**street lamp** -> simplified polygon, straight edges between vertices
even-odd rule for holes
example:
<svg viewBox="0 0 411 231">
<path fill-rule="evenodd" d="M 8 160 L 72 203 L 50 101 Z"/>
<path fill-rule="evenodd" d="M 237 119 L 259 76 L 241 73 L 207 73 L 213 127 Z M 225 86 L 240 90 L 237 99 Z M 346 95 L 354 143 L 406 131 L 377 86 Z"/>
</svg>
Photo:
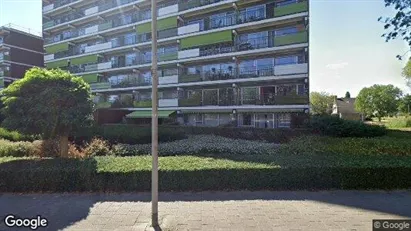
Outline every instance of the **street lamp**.
<svg viewBox="0 0 411 231">
<path fill-rule="evenodd" d="M 156 0 L 151 0 L 152 26 L 151 25 L 152 39 L 152 95 L 152 227 L 159 227 L 158 218 L 158 87 L 157 64 L 157 4 Z"/>
</svg>

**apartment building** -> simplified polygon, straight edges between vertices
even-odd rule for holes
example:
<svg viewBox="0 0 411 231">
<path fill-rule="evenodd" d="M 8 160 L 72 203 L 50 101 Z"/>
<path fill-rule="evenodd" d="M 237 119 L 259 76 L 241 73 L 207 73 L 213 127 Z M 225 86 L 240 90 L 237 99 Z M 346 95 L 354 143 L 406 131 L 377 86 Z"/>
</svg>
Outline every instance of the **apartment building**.
<svg viewBox="0 0 411 231">
<path fill-rule="evenodd" d="M 159 118 L 173 118 L 181 124 L 199 126 L 224 126 L 228 124 L 243 127 L 256 127 L 275 128 L 290 127 L 294 118 L 309 113 L 309 4 L 307 0 L 158 0 L 158 28 Z M 112 123 L 121 122 L 124 117 L 130 122 L 149 118 L 151 114 L 151 8 L 149 0 L 112 0 L 106 1 L 84 0 L 43 0 L 43 33 L 45 37 L 45 63 L 48 68 L 61 68 L 84 78 L 91 86 L 98 112 L 99 123 Z"/>
<path fill-rule="evenodd" d="M 9 24 L 4 26 L 0 27 L 0 89 L 7 87 L 12 82 L 17 79 L 24 77 L 26 71 L 34 66 L 44 67 L 44 63 L 43 40 L 40 34 L 18 26 L 11 24 Z"/>
</svg>

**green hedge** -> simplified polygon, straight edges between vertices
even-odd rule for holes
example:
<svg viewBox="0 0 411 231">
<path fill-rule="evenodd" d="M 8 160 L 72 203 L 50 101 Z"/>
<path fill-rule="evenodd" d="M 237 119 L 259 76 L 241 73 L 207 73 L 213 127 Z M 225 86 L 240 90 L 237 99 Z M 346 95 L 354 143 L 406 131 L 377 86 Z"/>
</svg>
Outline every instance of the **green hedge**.
<svg viewBox="0 0 411 231">
<path fill-rule="evenodd" d="M 313 116 L 309 121 L 307 125 L 313 132 L 323 135 L 337 137 L 374 137 L 383 136 L 387 134 L 387 129 L 382 126 L 372 125 L 366 124 L 360 121 L 356 121 L 346 120 L 340 118 L 336 116 Z"/>
<path fill-rule="evenodd" d="M 120 143 L 129 144 L 142 144 L 151 143 L 151 126 L 137 126 L 121 124 L 112 124 L 114 125 L 94 126 L 96 127 L 85 128 L 75 132 L 71 135 L 70 140 L 78 144 L 91 141 L 95 137 L 101 138 L 108 141 L 112 144 Z M 167 128 L 159 127 L 159 142 L 167 142 L 187 138 L 182 129 L 172 128 Z"/>
<path fill-rule="evenodd" d="M 0 127 L 0 139 L 3 139 L 13 141 L 33 141 L 40 138 L 40 136 L 36 136 L 24 135 L 16 131 L 10 131 L 6 129 Z"/>
<path fill-rule="evenodd" d="M 222 164 L 210 158 L 202 160 L 200 158 L 160 157 L 159 186 L 159 191 L 190 191 L 223 190 L 308 190 L 314 189 L 318 190 L 335 189 L 404 189 L 411 188 L 411 182 L 409 178 L 411 174 L 411 167 L 339 167 L 307 167 L 285 168 L 237 162 Z M 76 192 L 97 191 L 124 192 L 149 191 L 151 186 L 151 156 L 136 158 L 98 158 L 82 160 L 72 159 L 25 159 L 15 160 L 0 164 L 0 192 Z M 186 168 L 187 163 L 191 164 L 190 168 Z"/>
</svg>

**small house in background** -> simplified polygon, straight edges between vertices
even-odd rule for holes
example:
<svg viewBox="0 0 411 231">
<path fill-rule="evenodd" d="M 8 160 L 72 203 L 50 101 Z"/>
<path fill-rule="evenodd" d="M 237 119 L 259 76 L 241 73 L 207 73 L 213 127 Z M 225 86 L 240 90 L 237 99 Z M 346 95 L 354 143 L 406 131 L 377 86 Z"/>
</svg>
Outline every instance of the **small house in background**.
<svg viewBox="0 0 411 231">
<path fill-rule="evenodd" d="M 363 121 L 363 117 L 361 113 L 357 112 L 355 109 L 355 98 L 339 98 L 335 97 L 334 99 L 332 115 L 338 115 L 340 118 L 350 120 L 356 120 Z"/>
</svg>

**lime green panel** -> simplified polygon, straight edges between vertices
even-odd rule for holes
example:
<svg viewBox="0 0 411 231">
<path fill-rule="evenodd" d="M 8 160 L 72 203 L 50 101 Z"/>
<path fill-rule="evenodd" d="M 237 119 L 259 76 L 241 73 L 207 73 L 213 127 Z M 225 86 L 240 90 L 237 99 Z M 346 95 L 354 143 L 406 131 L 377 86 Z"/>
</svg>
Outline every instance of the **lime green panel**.
<svg viewBox="0 0 411 231">
<path fill-rule="evenodd" d="M 226 30 L 228 31 L 224 31 L 207 34 L 195 36 L 190 37 L 181 39 L 180 44 L 182 49 L 194 47 L 198 47 L 200 46 L 213 44 L 232 41 L 233 38 L 231 30 Z"/>
<path fill-rule="evenodd" d="M 175 16 L 163 19 L 157 21 L 157 29 L 158 31 L 163 30 L 174 28 L 177 28 L 177 20 Z M 137 25 L 137 29 L 136 29 L 138 34 L 150 33 L 151 31 L 151 22 L 150 22 L 139 25 Z"/>
<path fill-rule="evenodd" d="M 83 75 L 82 77 L 85 82 L 90 83 L 96 83 L 98 80 L 98 74 L 86 74 L 88 75 Z"/>
<path fill-rule="evenodd" d="M 151 118 L 152 116 L 152 111 L 150 110 L 146 110 L 148 111 L 136 111 L 131 113 L 125 116 L 128 118 Z M 171 114 L 175 113 L 175 111 L 158 111 L 158 117 L 161 118 L 168 118 Z"/>
<path fill-rule="evenodd" d="M 158 30 L 164 30 L 173 28 L 177 28 L 177 18 L 174 16 L 171 17 L 159 20 L 158 21 L 158 26 L 157 24 Z"/>
<path fill-rule="evenodd" d="M 110 21 L 103 24 L 100 24 L 98 27 L 98 31 L 101 31 L 106 30 L 112 28 L 113 24 L 113 23 L 114 22 Z"/>
<path fill-rule="evenodd" d="M 85 56 L 71 59 L 71 65 L 77 65 L 91 63 L 97 63 L 98 61 L 98 55 L 87 55 L 89 56 Z"/>
<path fill-rule="evenodd" d="M 293 44 L 304 43 L 308 42 L 308 33 L 305 31 L 297 33 L 276 37 L 274 39 L 274 46 L 279 46 Z"/>
<path fill-rule="evenodd" d="M 44 22 L 43 27 L 45 29 L 51 27 L 55 25 L 54 21 L 50 21 L 45 23 Z"/>
<path fill-rule="evenodd" d="M 282 16 L 299 13 L 308 11 L 308 1 L 303 1 L 305 2 L 301 2 L 288 5 L 280 7 L 275 7 L 274 10 L 274 16 L 277 17 Z"/>
<path fill-rule="evenodd" d="M 152 106 L 152 101 L 150 100 L 145 100 L 143 101 L 134 101 L 133 103 L 134 107 L 139 108 L 147 108 Z"/>
<path fill-rule="evenodd" d="M 3 88 L 4 86 L 4 78 L 0 78 L 0 87 Z"/>
<path fill-rule="evenodd" d="M 67 43 L 61 43 L 63 44 L 59 44 L 47 47 L 45 49 L 48 54 L 53 54 L 58 52 L 67 51 L 69 48 L 69 44 Z"/>
<path fill-rule="evenodd" d="M 57 61 L 49 63 L 46 64 L 46 67 L 50 69 L 55 68 L 64 67 L 68 66 L 68 61 L 66 60 L 60 60 L 62 61 Z"/>
<path fill-rule="evenodd" d="M 174 60 L 178 59 L 178 54 L 176 53 L 168 53 L 166 54 L 159 54 L 158 59 L 160 61 L 167 61 Z"/>
</svg>

